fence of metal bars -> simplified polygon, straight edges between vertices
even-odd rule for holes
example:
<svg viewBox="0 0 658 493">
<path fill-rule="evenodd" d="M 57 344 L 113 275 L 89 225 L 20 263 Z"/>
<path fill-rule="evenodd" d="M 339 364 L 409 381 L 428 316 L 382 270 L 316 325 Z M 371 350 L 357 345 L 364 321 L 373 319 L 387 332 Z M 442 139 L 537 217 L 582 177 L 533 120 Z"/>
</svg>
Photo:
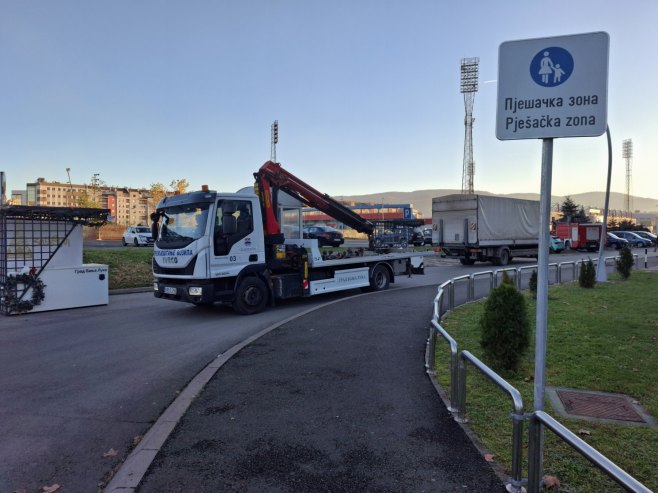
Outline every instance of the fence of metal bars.
<svg viewBox="0 0 658 493">
<path fill-rule="evenodd" d="M 541 488 L 541 449 L 538 445 L 542 427 L 548 428 L 576 451 L 625 489 L 632 492 L 651 493 L 649 489 L 541 410 L 525 415 L 520 392 L 468 351 L 463 349 L 460 354 L 457 342 L 441 325 L 442 316 L 455 308 L 455 286 L 461 287 L 465 285 L 465 303 L 484 297 L 500 283 L 505 271 L 512 279 L 519 290 L 525 287 L 523 274 L 527 271 L 537 270 L 537 266 L 523 266 L 516 268 L 506 268 L 460 276 L 447 281 L 439 286 L 433 304 L 433 313 L 426 351 L 425 366 L 432 379 L 436 375 L 435 355 L 440 343 L 447 343 L 450 351 L 450 393 L 448 409 L 458 422 L 466 422 L 466 367 L 468 362 L 497 386 L 511 397 L 513 405 L 512 414 L 512 474 L 507 483 L 507 490 L 512 493 L 524 492 L 522 485 L 527 482 L 529 493 L 538 493 Z M 577 280 L 580 265 L 590 260 L 580 260 L 549 264 L 549 283 L 559 284 Z M 522 477 L 522 449 L 523 423 L 526 418 L 531 422 L 529 426 L 528 481 Z M 486 293 L 477 298 L 476 284 L 485 284 Z M 604 261 L 606 265 L 618 257 L 606 257 Z M 648 265 L 645 251 L 644 268 Z M 489 283 L 479 282 L 484 277 Z M 571 269 L 571 276 L 564 275 Z M 637 265 L 638 256 L 634 255 Z"/>
</svg>

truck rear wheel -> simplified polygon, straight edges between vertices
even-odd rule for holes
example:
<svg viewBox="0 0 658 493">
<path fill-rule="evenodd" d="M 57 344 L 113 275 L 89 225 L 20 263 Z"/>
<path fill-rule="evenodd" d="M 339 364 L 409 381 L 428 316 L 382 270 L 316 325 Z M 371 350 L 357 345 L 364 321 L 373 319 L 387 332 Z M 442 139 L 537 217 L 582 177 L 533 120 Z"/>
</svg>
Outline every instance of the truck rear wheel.
<svg viewBox="0 0 658 493">
<path fill-rule="evenodd" d="M 509 250 L 507 248 L 502 248 L 498 257 L 494 259 L 494 264 L 497 265 L 501 266 L 505 266 L 509 264 L 511 258 Z"/>
<path fill-rule="evenodd" d="M 373 269 L 372 274 L 370 280 L 370 287 L 369 291 L 380 291 L 388 289 L 390 282 L 390 278 L 388 269 L 382 265 L 378 265 Z"/>
<path fill-rule="evenodd" d="M 257 313 L 263 310 L 266 306 L 268 298 L 268 292 L 265 284 L 260 278 L 254 277 L 246 277 L 241 281 L 236 290 L 235 294 L 235 298 L 232 305 L 234 310 L 238 313 L 244 315 L 249 315 Z"/>
</svg>

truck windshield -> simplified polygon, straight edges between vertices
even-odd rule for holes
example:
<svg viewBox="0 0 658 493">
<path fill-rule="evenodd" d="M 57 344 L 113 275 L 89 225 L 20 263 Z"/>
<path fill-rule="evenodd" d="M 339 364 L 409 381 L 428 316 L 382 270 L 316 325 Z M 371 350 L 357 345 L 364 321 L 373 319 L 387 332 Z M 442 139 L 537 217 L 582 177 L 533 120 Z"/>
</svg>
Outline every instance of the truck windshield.
<svg viewBox="0 0 658 493">
<path fill-rule="evenodd" d="M 180 248 L 203 236 L 206 231 L 207 220 L 210 203 L 197 203 L 187 204 L 169 207 L 164 210 L 158 245 L 166 244 L 165 247 L 172 248 Z"/>
</svg>

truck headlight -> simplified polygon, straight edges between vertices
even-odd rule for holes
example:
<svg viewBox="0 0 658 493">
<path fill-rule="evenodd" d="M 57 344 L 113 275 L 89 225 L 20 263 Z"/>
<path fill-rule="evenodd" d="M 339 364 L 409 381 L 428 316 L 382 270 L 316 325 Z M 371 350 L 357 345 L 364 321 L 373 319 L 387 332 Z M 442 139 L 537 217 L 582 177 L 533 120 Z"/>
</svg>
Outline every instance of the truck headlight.
<svg viewBox="0 0 658 493">
<path fill-rule="evenodd" d="M 188 290 L 189 295 L 192 296 L 201 296 L 202 294 L 203 288 L 201 287 L 189 287 Z"/>
<path fill-rule="evenodd" d="M 158 291 L 159 289 L 158 283 L 156 282 L 154 282 L 154 291 Z"/>
</svg>

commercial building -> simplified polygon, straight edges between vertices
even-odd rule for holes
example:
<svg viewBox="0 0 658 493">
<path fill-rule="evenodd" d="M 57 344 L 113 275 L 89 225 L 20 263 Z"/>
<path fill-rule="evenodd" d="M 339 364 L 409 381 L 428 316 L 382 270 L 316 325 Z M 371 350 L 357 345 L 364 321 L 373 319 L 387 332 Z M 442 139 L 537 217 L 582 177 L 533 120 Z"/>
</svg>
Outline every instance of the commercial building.
<svg viewBox="0 0 658 493">
<path fill-rule="evenodd" d="M 373 221 L 387 220 L 416 219 L 423 219 L 421 212 L 415 209 L 412 204 L 388 204 L 384 203 L 378 204 L 364 204 L 348 203 L 344 204 L 365 219 Z M 314 208 L 303 208 L 303 220 L 305 225 L 325 225 L 342 229 L 345 227 L 334 218 Z"/>
</svg>

